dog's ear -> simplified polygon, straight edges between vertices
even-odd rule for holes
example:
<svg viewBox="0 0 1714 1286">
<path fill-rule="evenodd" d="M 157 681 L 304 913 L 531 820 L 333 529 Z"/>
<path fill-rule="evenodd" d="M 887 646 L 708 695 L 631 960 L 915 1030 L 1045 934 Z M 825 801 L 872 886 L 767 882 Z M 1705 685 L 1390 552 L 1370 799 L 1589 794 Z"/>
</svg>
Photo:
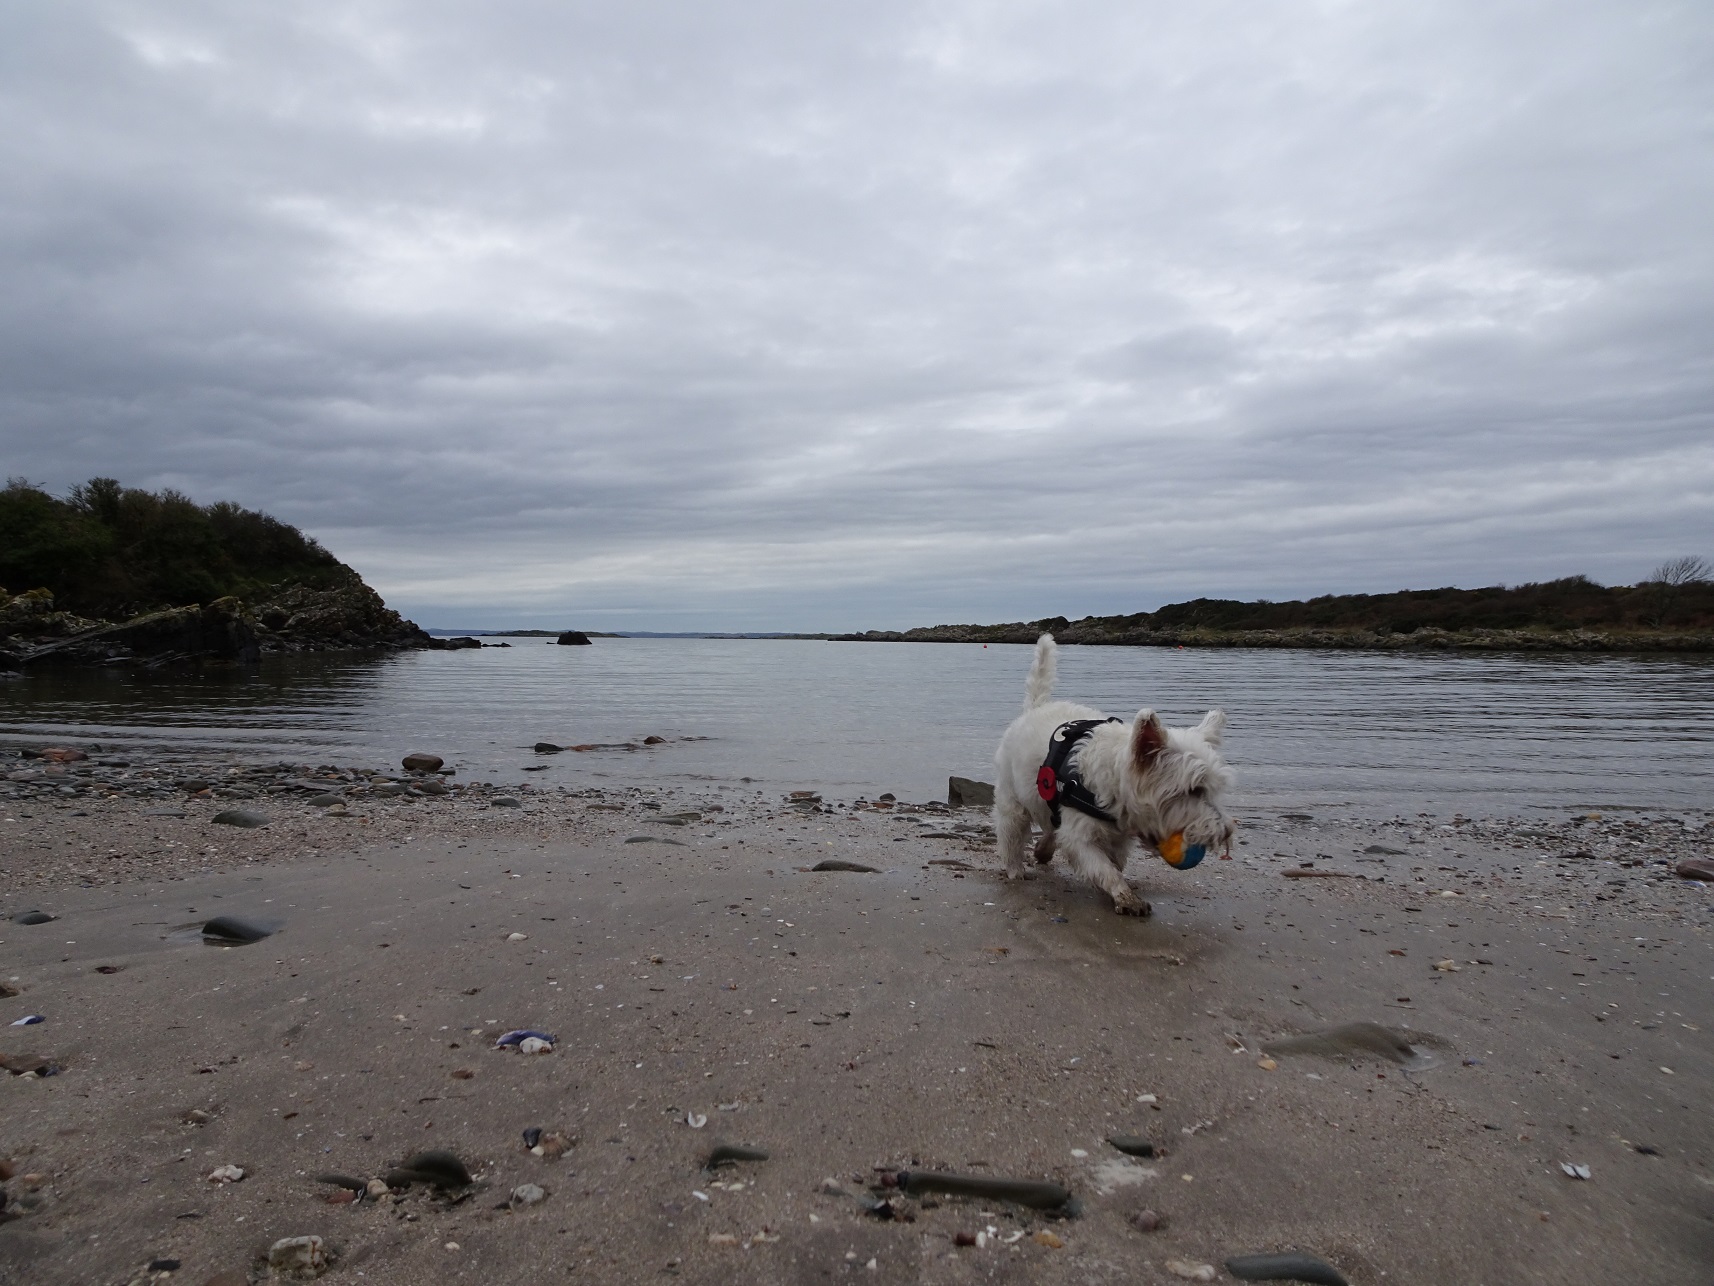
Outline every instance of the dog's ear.
<svg viewBox="0 0 1714 1286">
<path fill-rule="evenodd" d="M 1134 767 L 1140 773 L 1145 773 L 1151 769 L 1167 744 L 1166 732 L 1155 712 L 1146 708 L 1139 711 L 1134 722 L 1131 740 L 1131 755 Z"/>
<path fill-rule="evenodd" d="M 1216 708 L 1208 711 L 1199 724 L 1196 730 L 1209 745 L 1216 747 L 1220 745 L 1227 717 L 1222 709 Z"/>
</svg>

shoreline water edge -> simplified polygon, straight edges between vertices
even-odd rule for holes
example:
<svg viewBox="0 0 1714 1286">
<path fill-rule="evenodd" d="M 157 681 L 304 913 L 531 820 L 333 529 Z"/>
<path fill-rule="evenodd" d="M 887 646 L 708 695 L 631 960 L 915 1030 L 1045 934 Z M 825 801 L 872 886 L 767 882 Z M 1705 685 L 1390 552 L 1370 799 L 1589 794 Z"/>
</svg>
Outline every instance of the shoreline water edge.
<svg viewBox="0 0 1714 1286">
<path fill-rule="evenodd" d="M 1035 1282 L 1216 1280 L 1271 1253 L 1302 1252 L 1351 1283 L 1687 1281 L 1713 1250 L 1714 1130 L 1703 1104 L 1713 1051 L 1707 885 L 1678 872 L 1714 870 L 1714 817 L 1706 810 L 1490 818 L 1259 809 L 1244 817 L 1232 858 L 1182 873 L 1139 851 L 1128 870 L 1157 907 L 1150 920 L 1122 919 L 1055 865 L 1020 883 L 1002 879 L 985 811 L 929 800 L 849 799 L 742 784 L 508 787 L 466 782 L 431 756 L 365 768 L 36 747 L 0 779 L 0 952 L 1 1282 L 360 1280 L 371 1283 L 473 1280 Z"/>
</svg>

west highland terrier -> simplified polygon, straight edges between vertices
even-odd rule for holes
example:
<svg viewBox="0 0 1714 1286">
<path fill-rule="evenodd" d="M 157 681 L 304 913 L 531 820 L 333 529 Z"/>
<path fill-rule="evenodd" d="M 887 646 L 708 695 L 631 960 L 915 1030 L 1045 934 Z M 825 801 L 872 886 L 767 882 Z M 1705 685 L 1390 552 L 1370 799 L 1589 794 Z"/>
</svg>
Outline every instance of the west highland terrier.
<svg viewBox="0 0 1714 1286">
<path fill-rule="evenodd" d="M 1234 780 L 1218 749 L 1226 718 L 1220 709 L 1210 710 L 1195 728 L 1166 728 L 1152 709 L 1142 709 L 1130 725 L 1077 703 L 1049 700 L 1056 673 L 1056 644 L 1050 633 L 1040 637 L 1027 683 L 1025 708 L 1004 733 L 995 756 L 997 770 L 994 815 L 999 847 L 1010 879 L 1026 878 L 1025 851 L 1033 823 L 1043 831 L 1033 856 L 1044 865 L 1062 844 L 1076 873 L 1107 892 L 1119 914 L 1148 916 L 1152 908 L 1123 878 L 1133 837 L 1154 849 L 1180 870 L 1196 864 L 1209 848 L 1229 849 L 1235 827 L 1219 801 Z"/>
</svg>

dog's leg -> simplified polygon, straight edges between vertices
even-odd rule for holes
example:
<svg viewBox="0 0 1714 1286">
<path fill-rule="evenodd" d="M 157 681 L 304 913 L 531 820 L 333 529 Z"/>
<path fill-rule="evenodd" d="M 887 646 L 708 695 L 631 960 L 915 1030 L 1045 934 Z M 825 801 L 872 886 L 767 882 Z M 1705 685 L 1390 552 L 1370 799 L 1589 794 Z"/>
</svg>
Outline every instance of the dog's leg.
<svg viewBox="0 0 1714 1286">
<path fill-rule="evenodd" d="M 1144 917 L 1152 914 L 1152 907 L 1125 880 L 1121 872 L 1109 855 L 1097 848 L 1084 843 L 1076 843 L 1071 850 L 1071 863 L 1076 873 L 1111 896 L 1116 913 Z"/>
<path fill-rule="evenodd" d="M 1057 840 L 1057 833 L 1053 828 L 1046 829 L 1037 841 L 1034 850 L 1034 860 L 1039 865 L 1048 864 L 1054 858 Z"/>
<path fill-rule="evenodd" d="M 999 852 L 1004 861 L 1008 880 L 1025 878 L 1024 853 L 1031 827 L 1030 816 L 1023 806 L 1008 792 L 1003 783 L 997 791 L 993 815 Z"/>
</svg>

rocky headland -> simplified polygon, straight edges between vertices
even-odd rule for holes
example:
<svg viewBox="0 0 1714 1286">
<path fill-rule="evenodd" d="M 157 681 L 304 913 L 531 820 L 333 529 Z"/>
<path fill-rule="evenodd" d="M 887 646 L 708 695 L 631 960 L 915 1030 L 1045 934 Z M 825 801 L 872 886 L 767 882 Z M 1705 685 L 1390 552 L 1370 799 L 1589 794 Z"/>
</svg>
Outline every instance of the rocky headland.
<svg viewBox="0 0 1714 1286">
<path fill-rule="evenodd" d="M 222 503 L 204 507 L 170 491 L 158 495 L 97 478 L 61 500 L 21 481 L 0 490 L 0 587 L 0 643 L 0 673 L 47 666 L 128 665 L 159 666 L 187 661 L 242 663 L 276 652 L 476 646 L 474 640 L 436 639 L 391 609 L 358 573 L 295 528 L 263 514 Z"/>
</svg>

